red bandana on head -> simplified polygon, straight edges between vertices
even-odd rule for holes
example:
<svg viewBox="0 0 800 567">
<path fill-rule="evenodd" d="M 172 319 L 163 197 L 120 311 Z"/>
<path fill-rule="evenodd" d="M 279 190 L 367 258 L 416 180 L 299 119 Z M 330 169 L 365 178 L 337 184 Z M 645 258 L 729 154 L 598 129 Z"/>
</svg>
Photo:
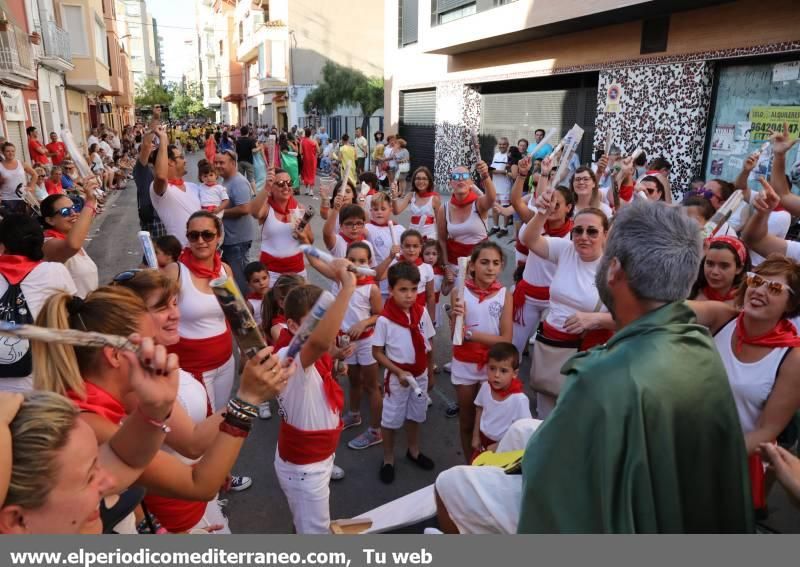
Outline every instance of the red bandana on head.
<svg viewBox="0 0 800 567">
<path fill-rule="evenodd" d="M 414 363 L 396 363 L 394 364 L 403 370 L 410 372 L 415 377 L 420 375 L 427 370 L 428 363 L 424 336 L 420 330 L 420 322 L 425 308 L 416 303 L 411 306 L 407 315 L 390 296 L 384 305 L 381 315 L 385 317 L 390 321 L 410 331 L 414 352 Z"/>
<path fill-rule="evenodd" d="M 215 279 L 220 277 L 222 265 L 221 257 L 219 252 L 215 252 L 214 256 L 213 267 L 209 268 L 201 263 L 192 253 L 188 247 L 184 248 L 179 258 L 179 262 L 183 263 L 190 271 L 194 275 L 199 278 L 208 279 Z"/>
<path fill-rule="evenodd" d="M 478 297 L 479 303 L 483 302 L 488 297 L 492 295 L 501 289 L 502 289 L 502 285 L 496 281 L 492 283 L 489 287 L 485 289 L 478 287 L 476 283 L 470 279 L 465 280 L 465 287 L 471 291 L 474 295 Z"/>
<path fill-rule="evenodd" d="M 744 313 L 740 313 L 736 320 L 735 337 L 735 351 L 739 352 L 743 344 L 773 348 L 792 347 L 800 347 L 800 338 L 794 325 L 790 320 L 783 319 L 770 331 L 760 336 L 754 337 L 748 336 L 744 327 Z"/>
<path fill-rule="evenodd" d="M 511 395 L 517 393 L 523 393 L 523 384 L 518 378 L 514 378 L 506 389 L 502 390 L 496 388 L 489 382 L 490 387 L 494 393 L 498 395 L 503 400 L 507 398 Z"/>
<path fill-rule="evenodd" d="M 42 261 L 33 261 L 24 256 L 18 255 L 9 255 L 5 254 L 0 256 L 0 274 L 12 285 L 18 284 Z"/>
</svg>

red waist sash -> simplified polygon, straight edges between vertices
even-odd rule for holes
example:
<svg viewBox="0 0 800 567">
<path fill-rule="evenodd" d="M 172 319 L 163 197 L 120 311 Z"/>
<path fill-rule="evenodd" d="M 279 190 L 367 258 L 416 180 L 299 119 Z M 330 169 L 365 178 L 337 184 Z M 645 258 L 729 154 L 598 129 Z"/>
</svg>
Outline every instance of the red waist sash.
<svg viewBox="0 0 800 567">
<path fill-rule="evenodd" d="M 285 257 L 279 257 L 273 256 L 262 250 L 260 254 L 260 262 L 265 265 L 269 271 L 276 273 L 283 274 L 291 273 L 298 274 L 305 270 L 304 256 L 301 252 L 294 255 Z"/>
<path fill-rule="evenodd" d="M 200 501 L 176 499 L 150 494 L 145 497 L 144 501 L 149 510 L 155 515 L 163 527 L 171 533 L 186 533 L 199 523 L 203 517 L 207 506 L 206 502 Z"/>
<path fill-rule="evenodd" d="M 480 243 L 470 244 L 465 244 L 448 238 L 446 245 L 449 263 L 454 265 L 458 263 L 458 258 L 471 256 L 473 249 Z"/>
<path fill-rule="evenodd" d="M 423 215 L 411 215 L 411 225 L 419 225 Z M 434 217 L 431 215 L 426 215 L 426 220 L 425 225 L 434 225 Z"/>
<path fill-rule="evenodd" d="M 550 291 L 549 286 L 534 286 L 522 278 L 516 285 L 513 294 L 513 322 L 521 325 L 525 325 L 524 318 L 524 305 L 527 297 L 531 297 L 540 300 L 547 301 L 550 297 Z"/>
<path fill-rule="evenodd" d="M 280 457 L 287 462 L 298 465 L 310 464 L 322 461 L 333 455 L 337 447 L 342 429 L 342 422 L 336 429 L 308 431 L 296 428 L 284 420 L 280 422 L 278 441 L 278 449 Z"/>
<path fill-rule="evenodd" d="M 469 341 L 461 345 L 457 345 L 453 347 L 453 357 L 462 362 L 478 364 L 478 371 L 482 370 L 485 365 L 488 361 L 489 346 L 481 343 Z"/>
</svg>

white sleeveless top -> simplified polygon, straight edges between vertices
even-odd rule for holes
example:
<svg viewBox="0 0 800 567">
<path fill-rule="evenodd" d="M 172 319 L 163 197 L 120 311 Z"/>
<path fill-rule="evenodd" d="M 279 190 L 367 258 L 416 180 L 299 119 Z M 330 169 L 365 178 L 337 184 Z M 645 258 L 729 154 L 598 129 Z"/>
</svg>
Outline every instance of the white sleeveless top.
<svg viewBox="0 0 800 567">
<path fill-rule="evenodd" d="M 719 331 L 714 337 L 715 343 L 726 370 L 744 435 L 756 429 L 758 420 L 774 385 L 780 365 L 790 347 L 773 348 L 771 352 L 757 362 L 747 363 L 739 361 L 734 355 L 731 344 L 736 325 L 736 318 Z"/>
<path fill-rule="evenodd" d="M 488 235 L 486 226 L 477 208 L 477 202 L 473 202 L 471 213 L 463 223 L 453 223 L 450 217 L 450 205 L 448 204 L 445 210 L 445 214 L 447 225 L 447 237 L 464 244 L 476 244 L 486 239 Z"/>
<path fill-rule="evenodd" d="M 409 228 L 412 228 L 418 231 L 426 238 L 435 239 L 437 236 L 435 220 L 435 212 L 433 206 L 433 197 L 428 197 L 423 205 L 417 205 L 417 195 L 415 191 L 412 195 L 408 208 L 412 217 L 414 216 L 427 217 L 424 224 L 415 224 L 410 222 Z M 428 219 L 433 219 L 433 223 L 428 225 Z M 422 222 L 422 217 L 419 222 Z"/>
<path fill-rule="evenodd" d="M 268 210 L 268 214 L 262 227 L 261 250 L 274 257 L 283 258 L 293 256 L 300 252 L 298 243 L 293 237 L 294 224 L 284 222 L 278 219 L 274 212 L 273 208 L 270 206 Z"/>
<path fill-rule="evenodd" d="M 177 400 L 185 410 L 188 415 L 194 424 L 198 424 L 206 419 L 207 415 L 208 394 L 204 386 L 190 374 L 183 370 L 179 370 L 179 386 L 177 396 Z M 163 449 L 168 453 L 174 455 L 183 462 L 189 465 L 196 464 L 200 459 L 191 459 L 182 455 L 165 443 Z"/>
<path fill-rule="evenodd" d="M 16 189 L 21 185 L 25 186 L 27 179 L 21 160 L 17 159 L 17 166 L 13 169 L 8 169 L 0 161 L 0 172 L 2 179 L 2 186 L 0 186 L 0 199 L 4 200 L 17 201 L 22 200 L 16 193 Z"/>
<path fill-rule="evenodd" d="M 464 322 L 464 329 L 469 331 L 486 333 L 492 335 L 500 335 L 500 321 L 506 300 L 506 288 L 502 287 L 494 296 L 479 303 L 478 298 L 465 288 L 464 297 L 467 313 Z M 467 379 L 476 382 L 483 382 L 489 379 L 485 368 L 479 371 L 476 363 L 461 361 L 454 356 L 452 360 L 451 376 L 455 376 L 462 380 Z"/>
<path fill-rule="evenodd" d="M 99 286 L 99 277 L 97 265 L 86 252 L 84 248 L 82 248 L 64 263 L 74 282 L 77 290 L 77 295 L 84 298 Z M 52 238 L 45 238 L 46 242 Z"/>
<path fill-rule="evenodd" d="M 178 305 L 181 316 L 178 327 L 180 337 L 190 339 L 204 339 L 220 335 L 227 332 L 225 317 L 213 293 L 204 293 L 197 289 L 192 280 L 190 270 L 183 264 L 179 262 L 180 276 L 180 291 L 178 301 Z M 220 276 L 225 275 L 224 266 L 220 271 Z"/>
<path fill-rule="evenodd" d="M 371 310 L 370 295 L 372 284 L 357 286 L 351 298 L 341 325 L 341 330 L 346 332 L 356 324 L 372 316 Z"/>
</svg>

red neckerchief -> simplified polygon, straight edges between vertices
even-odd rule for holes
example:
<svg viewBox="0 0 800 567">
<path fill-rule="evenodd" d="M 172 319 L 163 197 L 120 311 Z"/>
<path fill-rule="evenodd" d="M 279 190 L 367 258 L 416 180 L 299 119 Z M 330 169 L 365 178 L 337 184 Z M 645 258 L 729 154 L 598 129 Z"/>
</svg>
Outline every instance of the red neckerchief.
<svg viewBox="0 0 800 567">
<path fill-rule="evenodd" d="M 571 219 L 567 219 L 562 225 L 561 227 L 552 229 L 549 226 L 549 222 L 546 222 L 544 226 L 544 232 L 546 236 L 562 238 L 571 232 L 575 222 Z"/>
<path fill-rule="evenodd" d="M 414 363 L 401 364 L 394 361 L 395 365 L 404 370 L 409 372 L 415 376 L 421 375 L 427 368 L 428 363 L 425 344 L 425 340 L 420 329 L 420 322 L 423 315 L 424 307 L 416 303 L 412 304 L 408 314 L 399 307 L 390 296 L 384 305 L 381 315 L 385 317 L 390 321 L 404 328 L 409 330 L 411 337 L 414 350 Z"/>
<path fill-rule="evenodd" d="M 41 261 L 34 261 L 22 255 L 14 255 L 4 254 L 0 256 L 0 272 L 11 285 L 19 284 Z"/>
<path fill-rule="evenodd" d="M 478 194 L 471 190 L 463 200 L 458 199 L 454 193 L 450 200 L 451 204 L 457 207 L 464 207 L 470 205 L 478 199 Z"/>
<path fill-rule="evenodd" d="M 265 299 L 264 298 L 264 294 L 260 294 L 256 292 L 249 292 L 246 297 L 246 299 L 261 300 Z"/>
<path fill-rule="evenodd" d="M 438 275 L 443 276 L 445 275 L 445 269 L 439 264 L 434 264 L 436 265 L 432 265 L 434 275 Z"/>
<path fill-rule="evenodd" d="M 341 232 L 339 234 L 348 245 L 354 243 L 352 242 L 357 242 L 364 241 L 365 239 L 363 235 L 360 236 L 352 239 L 346 236 Z"/>
<path fill-rule="evenodd" d="M 431 197 L 438 195 L 436 192 L 432 191 L 427 191 L 425 192 L 418 192 L 416 193 L 417 197 L 423 199 Z"/>
<path fill-rule="evenodd" d="M 478 297 L 479 303 L 482 303 L 486 298 L 500 290 L 502 286 L 499 282 L 495 281 L 486 289 L 480 288 L 473 280 L 469 279 L 465 281 L 465 287 L 471 291 L 474 295 Z"/>
<path fill-rule="evenodd" d="M 288 217 L 290 213 L 288 212 L 292 209 L 296 209 L 299 205 L 293 195 L 290 195 L 284 207 L 281 207 L 277 202 L 271 194 L 268 199 L 268 203 L 271 208 L 276 212 L 284 217 Z"/>
<path fill-rule="evenodd" d="M 185 187 L 185 183 L 184 179 L 180 178 L 174 178 L 172 179 L 168 179 L 168 183 L 169 185 L 173 185 L 182 189 L 186 188 Z"/>
<path fill-rule="evenodd" d="M 383 227 L 388 227 L 388 220 L 384 223 L 379 223 L 373 220 L 370 220 L 370 224 L 373 224 L 374 226 Z"/>
<path fill-rule="evenodd" d="M 215 252 L 212 269 L 202 264 L 192 253 L 188 247 L 184 248 L 178 260 L 188 268 L 192 274 L 199 278 L 208 279 L 215 279 L 220 276 L 222 265 L 221 257 L 219 252 Z"/>
<path fill-rule="evenodd" d="M 744 313 L 740 313 L 736 320 L 735 337 L 735 348 L 736 352 L 740 351 L 743 344 L 776 348 L 788 347 L 792 348 L 796 347 L 800 347 L 800 338 L 793 323 L 787 319 L 783 319 L 770 331 L 760 336 L 755 337 L 751 337 L 747 335 L 743 325 Z"/>
<path fill-rule="evenodd" d="M 67 395 L 75 404 L 82 411 L 99 415 L 110 421 L 115 425 L 119 425 L 126 414 L 125 409 L 121 403 L 108 392 L 102 388 L 88 381 L 84 381 L 86 395 L 84 399 L 75 392 L 71 390 L 67 390 Z"/>
<path fill-rule="evenodd" d="M 66 240 L 66 235 L 58 230 L 52 229 L 44 229 L 44 238 L 52 238 L 60 240 Z"/>
<path fill-rule="evenodd" d="M 376 284 L 376 279 L 372 276 L 363 276 L 365 277 L 360 277 L 356 279 L 356 285 L 359 286 L 367 285 Z"/>
<path fill-rule="evenodd" d="M 419 256 L 414 260 L 413 261 L 408 259 L 401 253 L 401 254 L 398 260 L 400 262 L 404 262 L 412 264 L 418 267 L 424 263 L 421 257 Z"/>
<path fill-rule="evenodd" d="M 344 407 L 344 394 L 342 389 L 333 376 L 333 360 L 329 353 L 324 353 L 314 364 L 322 379 L 325 396 L 330 409 L 334 412 L 341 414 Z M 288 329 L 282 329 L 281 334 L 276 342 L 275 351 L 279 350 L 287 346 L 294 336 Z"/>
<path fill-rule="evenodd" d="M 523 384 L 518 378 L 514 378 L 506 389 L 503 390 L 497 389 L 491 383 L 489 383 L 491 390 L 501 398 L 501 400 L 504 400 L 514 393 L 523 393 Z"/>
<path fill-rule="evenodd" d="M 709 300 L 714 301 L 726 302 L 735 298 L 738 292 L 738 288 L 732 287 L 727 294 L 723 295 L 719 293 L 715 290 L 709 286 L 705 286 L 702 290 L 703 295 Z"/>
</svg>

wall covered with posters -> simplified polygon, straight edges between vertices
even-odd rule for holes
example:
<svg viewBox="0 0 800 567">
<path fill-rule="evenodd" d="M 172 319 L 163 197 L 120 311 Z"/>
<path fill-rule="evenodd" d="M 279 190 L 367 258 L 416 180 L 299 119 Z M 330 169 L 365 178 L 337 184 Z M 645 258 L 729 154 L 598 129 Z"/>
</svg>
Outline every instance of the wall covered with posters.
<svg viewBox="0 0 800 567">
<path fill-rule="evenodd" d="M 671 182 L 674 196 L 679 197 L 688 186 L 692 178 L 700 172 L 713 84 L 713 63 L 701 61 L 697 62 L 611 69 L 600 71 L 594 144 L 596 148 L 603 148 L 607 131 L 611 128 L 614 144 L 631 154 L 638 146 L 646 151 L 648 159 L 658 156 L 666 157 L 672 164 Z M 609 96 L 610 88 L 614 96 Z"/>
<path fill-rule="evenodd" d="M 436 86 L 436 115 L 435 164 L 434 176 L 438 191 L 449 192 L 449 176 L 452 169 L 461 165 L 470 167 L 479 159 L 474 150 L 475 146 L 471 139 L 479 133 L 481 118 L 481 94 L 473 87 L 458 83 L 445 83 Z"/>
<path fill-rule="evenodd" d="M 705 173 L 705 179 L 721 178 L 732 181 L 738 174 L 746 157 L 763 146 L 772 130 L 782 129 L 784 121 L 788 123 L 791 137 L 796 139 L 800 133 L 800 62 L 784 62 L 755 64 L 720 64 L 714 111 L 709 130 L 708 154 Z M 797 144 L 787 157 L 787 172 L 792 177 L 794 191 L 800 193 L 800 155 Z M 756 177 L 760 174 L 767 175 L 771 166 L 771 153 L 768 149 L 761 153 L 758 165 L 750 178 L 750 187 L 759 188 Z"/>
</svg>

